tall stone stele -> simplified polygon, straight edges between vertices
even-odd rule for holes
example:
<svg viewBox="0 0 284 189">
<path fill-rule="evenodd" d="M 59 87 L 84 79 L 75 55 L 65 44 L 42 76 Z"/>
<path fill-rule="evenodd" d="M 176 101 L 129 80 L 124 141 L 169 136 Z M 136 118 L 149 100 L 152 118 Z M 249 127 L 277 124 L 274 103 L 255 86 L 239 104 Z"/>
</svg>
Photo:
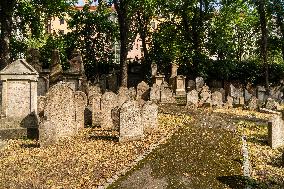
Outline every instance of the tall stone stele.
<svg viewBox="0 0 284 189">
<path fill-rule="evenodd" d="M 39 75 L 37 71 L 23 59 L 20 59 L 13 62 L 4 68 L 0 73 L 0 79 L 2 82 L 2 105 L 1 103 L 2 108 L 1 113 L 2 117 L 9 118 L 19 121 L 22 127 L 30 127 L 34 126 L 34 117 L 37 113 L 37 84 Z M 0 127 L 4 125 L 5 124 L 1 124 Z"/>
</svg>

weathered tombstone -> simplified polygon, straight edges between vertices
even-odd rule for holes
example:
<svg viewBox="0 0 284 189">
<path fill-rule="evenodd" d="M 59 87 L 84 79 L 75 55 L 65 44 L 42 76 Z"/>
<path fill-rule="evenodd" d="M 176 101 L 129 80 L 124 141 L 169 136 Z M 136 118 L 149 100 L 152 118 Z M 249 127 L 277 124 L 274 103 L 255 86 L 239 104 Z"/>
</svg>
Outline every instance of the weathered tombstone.
<svg viewBox="0 0 284 189">
<path fill-rule="evenodd" d="M 275 110 L 279 110 L 280 108 L 280 106 L 278 102 L 271 98 L 269 98 L 266 100 L 266 104 L 265 105 L 266 109 Z"/>
<path fill-rule="evenodd" d="M 185 85 L 186 77 L 181 75 L 179 75 L 175 77 L 175 84 L 174 86 L 176 95 L 179 96 L 185 96 L 186 94 Z"/>
<path fill-rule="evenodd" d="M 158 126 L 158 105 L 150 101 L 148 101 L 143 105 L 142 110 L 142 121 L 144 132 L 149 133 L 153 131 L 156 131 Z"/>
<path fill-rule="evenodd" d="M 227 100 L 225 104 L 225 107 L 228 108 L 232 108 L 233 106 L 233 100 L 234 102 L 233 97 L 229 96 L 227 96 Z"/>
<path fill-rule="evenodd" d="M 243 89 L 241 88 L 237 88 L 233 86 L 235 85 L 231 84 L 230 83 L 229 92 L 229 96 L 233 97 L 234 101 L 234 104 L 238 105 L 236 106 L 241 105 L 244 103 L 241 104 L 240 101 L 241 100 L 243 100 L 239 98 L 242 97 L 243 97 Z"/>
<path fill-rule="evenodd" d="M 278 100 L 282 99 L 283 95 L 283 91 L 282 93 L 283 90 L 281 86 L 274 86 L 276 87 L 271 87 L 269 91 L 269 97 L 273 99 Z"/>
<path fill-rule="evenodd" d="M 50 84 L 51 86 L 57 83 L 58 82 L 63 80 L 63 70 L 61 64 L 59 51 L 57 50 L 53 50 L 52 53 L 51 65 L 50 78 Z"/>
<path fill-rule="evenodd" d="M 156 76 L 157 74 L 158 68 L 156 63 L 152 63 L 151 66 L 151 73 L 152 77 Z"/>
<path fill-rule="evenodd" d="M 38 96 L 37 99 L 37 112 L 40 117 L 43 117 L 44 113 L 44 109 L 46 104 L 46 97 L 44 96 Z"/>
<path fill-rule="evenodd" d="M 87 105 L 87 97 L 85 93 L 80 91 L 76 91 L 74 95 L 75 105 L 75 120 L 77 127 L 78 130 L 84 128 L 85 123 L 84 114 L 85 109 Z"/>
<path fill-rule="evenodd" d="M 89 85 L 88 96 L 89 100 L 89 104 L 92 104 L 92 100 L 89 98 L 95 95 L 97 96 L 102 95 L 101 89 L 99 85 Z"/>
<path fill-rule="evenodd" d="M 40 138 L 46 136 L 45 133 L 49 133 L 48 129 L 55 130 L 51 132 L 53 132 L 53 136 L 49 136 L 52 138 L 55 138 L 55 142 L 60 138 L 72 136 L 76 134 L 77 130 L 75 120 L 75 113 L 74 94 L 73 90 L 65 83 L 58 83 L 50 88 L 46 96 L 46 104 L 44 112 L 44 117 L 43 126 L 40 130 L 39 135 Z M 44 122 L 50 122 L 48 124 Z"/>
<path fill-rule="evenodd" d="M 281 113 L 277 114 L 275 114 L 268 123 L 268 142 L 270 146 L 270 147 L 275 148 L 282 146 L 283 146 L 284 142 L 284 124 L 283 119 Z"/>
<path fill-rule="evenodd" d="M 21 120 L 28 116 L 32 113 L 37 114 L 37 83 L 39 75 L 35 69 L 24 60 L 20 59 L 13 62 L 4 68 L 0 73 L 0 79 L 2 82 L 2 106 L 1 104 L 2 113 L 1 111 L 2 116 L 19 120 Z"/>
<path fill-rule="evenodd" d="M 251 99 L 253 95 L 246 89 L 244 91 L 244 96 L 245 100 L 244 98 L 245 102 L 247 102 Z"/>
<path fill-rule="evenodd" d="M 199 93 L 201 91 L 204 84 L 204 79 L 201 77 L 197 77 L 195 82 L 196 84 L 196 89 Z"/>
<path fill-rule="evenodd" d="M 160 94 L 161 100 L 160 98 L 161 103 L 165 103 L 163 104 L 170 103 L 176 103 L 175 96 L 174 98 L 173 93 L 169 86 L 168 86 L 167 82 L 163 82 L 161 86 L 160 85 L 160 90 L 161 94 L 160 92 L 161 96 Z"/>
<path fill-rule="evenodd" d="M 160 100 L 160 87 L 156 84 L 154 83 L 150 90 L 150 100 L 156 103 L 158 103 Z"/>
<path fill-rule="evenodd" d="M 101 100 L 101 113 L 102 111 L 101 127 L 104 129 L 115 129 L 116 126 L 115 125 L 113 121 L 112 114 L 113 109 L 117 107 L 118 105 L 117 95 L 115 93 L 111 92 L 106 92 L 102 95 Z"/>
<path fill-rule="evenodd" d="M 123 104 L 120 110 L 120 122 L 119 141 L 122 142 L 130 141 L 135 140 L 139 140 L 143 138 L 144 136 L 143 131 L 143 127 L 141 115 L 141 110 L 139 106 L 138 102 L 131 100 L 132 101 L 128 101 Z"/>
<path fill-rule="evenodd" d="M 202 88 L 202 89 L 200 93 L 199 106 L 202 106 L 211 107 L 212 104 L 211 93 L 208 86 L 206 86 L 206 83 Z"/>
<path fill-rule="evenodd" d="M 39 142 L 41 147 L 44 147 L 55 144 L 56 143 L 59 141 L 57 124 L 50 120 L 48 120 L 40 123 L 39 128 Z"/>
<path fill-rule="evenodd" d="M 128 93 L 129 97 L 131 100 L 135 100 L 136 98 L 137 93 L 135 88 L 133 87 L 132 87 L 128 89 Z"/>
<path fill-rule="evenodd" d="M 212 106 L 219 108 L 221 108 L 223 105 L 223 97 L 221 92 L 217 91 L 216 91 L 212 93 Z"/>
<path fill-rule="evenodd" d="M 188 81 L 187 90 L 188 92 L 194 90 L 196 85 L 195 86 L 195 81 L 194 80 L 190 80 Z"/>
<path fill-rule="evenodd" d="M 38 78 L 37 91 L 37 95 L 40 96 L 45 96 L 49 88 L 49 79 L 50 78 L 41 76 Z"/>
<path fill-rule="evenodd" d="M 92 107 L 92 124 L 93 126 L 97 126 L 101 125 L 102 119 L 101 101 L 101 99 L 102 95 L 98 93 L 96 94 L 98 95 L 94 95 L 89 98 L 89 101 L 92 101 L 91 105 Z"/>
<path fill-rule="evenodd" d="M 146 82 L 143 81 L 141 82 L 137 85 L 137 98 L 135 99 L 141 99 L 146 101 L 149 100 L 150 91 L 150 87 L 149 86 Z"/>
<path fill-rule="evenodd" d="M 198 92 L 194 89 L 187 93 L 187 106 L 192 107 L 194 108 L 198 106 L 199 96 L 198 97 Z"/>
<path fill-rule="evenodd" d="M 117 97 L 118 101 L 118 106 L 121 107 L 123 103 L 129 100 L 130 100 L 130 98 L 128 92 L 128 88 L 124 87 L 120 87 L 118 91 Z"/>
<path fill-rule="evenodd" d="M 260 102 L 261 100 L 261 102 L 266 100 L 266 95 L 265 94 L 266 92 L 265 87 L 261 86 L 257 86 L 257 97 Z"/>
<path fill-rule="evenodd" d="M 29 48 L 27 53 L 27 57 L 26 60 L 38 73 L 42 72 L 42 63 L 40 61 L 40 53 L 38 49 L 33 48 Z"/>
<path fill-rule="evenodd" d="M 158 75 L 154 76 L 153 80 L 154 78 L 154 82 L 153 83 L 157 84 L 159 86 L 164 82 L 165 78 L 165 76 L 163 75 Z"/>
<path fill-rule="evenodd" d="M 108 89 L 111 91 L 116 92 L 118 88 L 118 82 L 117 75 L 114 73 L 112 73 L 107 76 L 107 81 Z"/>
<path fill-rule="evenodd" d="M 248 109 L 251 110 L 257 110 L 258 106 L 258 99 L 254 96 L 252 96 L 248 102 Z"/>
<path fill-rule="evenodd" d="M 180 66 L 175 63 L 173 63 L 171 69 L 171 78 L 173 78 L 177 76 L 178 75 L 178 71 L 177 73 L 179 67 Z"/>
<path fill-rule="evenodd" d="M 85 70 L 84 72 L 84 67 L 82 58 L 81 54 L 79 50 L 75 49 L 72 53 L 72 59 L 69 61 L 70 67 L 67 71 L 67 72 L 77 74 L 84 74 Z"/>
</svg>

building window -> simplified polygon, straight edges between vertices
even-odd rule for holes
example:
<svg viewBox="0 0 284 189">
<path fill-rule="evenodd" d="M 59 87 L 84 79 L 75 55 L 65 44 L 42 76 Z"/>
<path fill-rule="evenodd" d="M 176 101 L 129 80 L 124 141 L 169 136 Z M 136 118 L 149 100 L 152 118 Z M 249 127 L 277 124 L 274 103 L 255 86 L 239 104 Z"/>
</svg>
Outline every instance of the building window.
<svg viewBox="0 0 284 189">
<path fill-rule="evenodd" d="M 62 35 L 64 34 L 64 30 L 59 30 L 59 34 Z"/>
<path fill-rule="evenodd" d="M 64 23 L 64 19 L 60 19 L 60 25 L 63 25 Z"/>
</svg>

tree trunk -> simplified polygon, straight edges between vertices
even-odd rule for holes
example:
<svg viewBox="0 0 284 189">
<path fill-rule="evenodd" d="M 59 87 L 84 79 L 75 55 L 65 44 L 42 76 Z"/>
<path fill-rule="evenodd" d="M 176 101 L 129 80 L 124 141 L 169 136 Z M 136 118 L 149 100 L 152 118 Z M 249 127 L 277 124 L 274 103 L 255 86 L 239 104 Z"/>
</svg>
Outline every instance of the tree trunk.
<svg viewBox="0 0 284 189">
<path fill-rule="evenodd" d="M 13 9 L 15 5 L 15 0 L 1 0 L 0 3 L 0 26 L 1 30 L 0 35 L 0 70 L 4 68 L 5 66 L 9 64 L 10 60 L 10 41 L 12 29 L 12 21 Z"/>
<path fill-rule="evenodd" d="M 259 0 L 258 5 L 257 4 L 258 8 L 259 19 L 261 27 L 261 59 L 264 66 L 265 78 L 265 84 L 266 92 L 269 93 L 269 74 L 268 70 L 267 53 L 267 39 L 268 35 L 267 26 L 266 15 L 265 8 L 265 4 L 264 0 Z"/>
<path fill-rule="evenodd" d="M 280 30 L 281 34 L 281 42 L 280 46 L 281 45 L 282 58 L 284 61 L 284 28 L 283 17 L 281 17 L 281 16 L 278 12 L 277 17 L 277 24 Z"/>
<path fill-rule="evenodd" d="M 127 56 L 128 52 L 127 48 L 128 32 L 129 27 L 127 15 L 127 2 L 124 0 L 113 0 L 116 11 L 117 11 L 119 28 L 120 32 L 120 77 L 121 75 L 120 82 L 120 86 L 123 87 L 127 87 L 128 74 L 127 73 L 128 68 L 127 61 Z"/>
<path fill-rule="evenodd" d="M 145 15 L 139 11 L 137 13 L 137 18 L 139 27 L 137 28 L 139 28 L 139 32 L 142 43 L 142 45 L 144 56 L 144 60 L 147 61 L 148 59 L 148 51 L 146 43 L 147 32 L 148 28 L 147 26 L 147 22 L 145 18 Z"/>
</svg>

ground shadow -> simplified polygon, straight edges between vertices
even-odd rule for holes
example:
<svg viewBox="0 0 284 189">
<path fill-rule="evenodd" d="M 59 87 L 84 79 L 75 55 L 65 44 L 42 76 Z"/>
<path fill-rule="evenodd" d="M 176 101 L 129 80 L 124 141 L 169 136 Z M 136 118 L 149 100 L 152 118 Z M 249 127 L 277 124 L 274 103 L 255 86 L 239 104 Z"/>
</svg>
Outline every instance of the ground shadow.
<svg viewBox="0 0 284 189">
<path fill-rule="evenodd" d="M 27 144 L 22 144 L 20 145 L 22 149 L 23 148 L 40 148 L 40 144 L 38 143 L 31 143 Z"/>
<path fill-rule="evenodd" d="M 90 136 L 89 139 L 94 140 L 100 140 L 113 141 L 118 142 L 119 141 L 119 137 L 115 136 L 106 136 L 100 135 L 96 135 L 94 136 Z"/>
<path fill-rule="evenodd" d="M 264 184 L 259 183 L 255 180 L 251 178 L 240 175 L 234 175 L 230 176 L 223 176 L 217 177 L 217 180 L 224 184 L 228 185 L 230 188 L 235 189 L 243 189 L 249 186 L 251 187 L 249 188 L 261 189 L 259 188 L 263 189 L 268 188 L 268 186 Z"/>
</svg>

